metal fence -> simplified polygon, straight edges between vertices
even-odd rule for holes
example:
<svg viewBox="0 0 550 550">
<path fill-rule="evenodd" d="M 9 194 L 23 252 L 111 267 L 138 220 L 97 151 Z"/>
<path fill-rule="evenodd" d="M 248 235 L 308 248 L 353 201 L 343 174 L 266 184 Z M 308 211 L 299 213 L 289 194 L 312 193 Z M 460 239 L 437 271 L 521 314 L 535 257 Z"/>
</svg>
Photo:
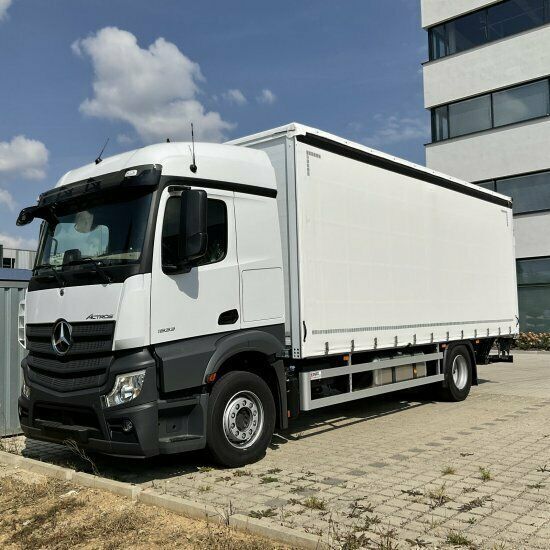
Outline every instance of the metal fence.
<svg viewBox="0 0 550 550">
<path fill-rule="evenodd" d="M 27 281 L 10 281 L 0 280 L 0 436 L 15 434 L 20 432 L 17 407 L 17 400 L 20 393 L 22 381 L 22 371 L 19 365 L 27 352 L 18 344 L 18 314 L 19 302 L 23 299 Z"/>
</svg>

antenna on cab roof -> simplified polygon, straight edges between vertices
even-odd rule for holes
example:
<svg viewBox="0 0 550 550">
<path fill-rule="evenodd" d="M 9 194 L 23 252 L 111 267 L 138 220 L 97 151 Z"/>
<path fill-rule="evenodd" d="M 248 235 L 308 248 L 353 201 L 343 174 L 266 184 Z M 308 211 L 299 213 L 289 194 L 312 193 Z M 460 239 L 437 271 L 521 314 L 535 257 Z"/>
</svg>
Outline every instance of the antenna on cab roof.
<svg viewBox="0 0 550 550">
<path fill-rule="evenodd" d="M 97 165 L 103 161 L 102 156 L 106 148 L 110 138 L 108 137 L 105 143 L 98 156 L 95 160 L 95 164 Z"/>
<path fill-rule="evenodd" d="M 189 167 L 192 173 L 196 173 L 198 168 L 196 164 L 195 152 L 194 133 L 194 126 L 192 122 L 191 125 L 191 130 L 192 148 L 191 153 L 192 151 L 192 163 Z"/>
</svg>

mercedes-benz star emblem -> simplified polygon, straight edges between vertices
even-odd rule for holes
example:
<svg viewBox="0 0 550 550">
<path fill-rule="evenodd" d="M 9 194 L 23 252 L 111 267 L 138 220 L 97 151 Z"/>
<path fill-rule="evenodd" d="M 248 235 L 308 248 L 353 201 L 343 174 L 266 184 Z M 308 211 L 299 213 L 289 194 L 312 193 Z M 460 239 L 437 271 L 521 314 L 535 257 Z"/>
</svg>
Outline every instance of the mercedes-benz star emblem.
<svg viewBox="0 0 550 550">
<path fill-rule="evenodd" d="M 54 350 L 58 355 L 65 355 L 69 350 L 72 344 L 72 327 L 67 321 L 63 320 L 59 320 L 55 325 L 53 330 L 51 342 Z"/>
</svg>

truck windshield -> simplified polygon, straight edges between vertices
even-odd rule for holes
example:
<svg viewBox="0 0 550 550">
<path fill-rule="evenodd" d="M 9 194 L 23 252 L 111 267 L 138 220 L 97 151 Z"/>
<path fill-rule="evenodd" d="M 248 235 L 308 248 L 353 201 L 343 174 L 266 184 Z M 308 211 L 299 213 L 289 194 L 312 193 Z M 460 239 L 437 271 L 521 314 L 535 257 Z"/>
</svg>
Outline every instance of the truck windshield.
<svg viewBox="0 0 550 550">
<path fill-rule="evenodd" d="M 152 194 L 148 193 L 135 197 L 124 197 L 119 194 L 110 193 L 83 198 L 65 203 L 58 204 L 55 209 L 55 222 L 51 219 L 46 223 L 40 243 L 36 265 L 54 267 L 95 260 L 107 265 L 135 263 L 140 260 L 149 213 Z"/>
</svg>

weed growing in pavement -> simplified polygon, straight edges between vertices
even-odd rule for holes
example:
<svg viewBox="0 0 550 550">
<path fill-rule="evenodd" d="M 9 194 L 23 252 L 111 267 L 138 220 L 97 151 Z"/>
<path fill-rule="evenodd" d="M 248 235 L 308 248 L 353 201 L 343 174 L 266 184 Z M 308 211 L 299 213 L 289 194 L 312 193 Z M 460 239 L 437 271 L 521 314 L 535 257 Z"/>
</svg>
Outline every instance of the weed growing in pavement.
<svg viewBox="0 0 550 550">
<path fill-rule="evenodd" d="M 301 493 L 305 491 L 307 489 L 301 486 L 297 486 L 295 487 L 294 487 L 289 491 L 293 494 Z"/>
<path fill-rule="evenodd" d="M 485 503 L 494 500 L 489 496 L 480 497 L 476 498 L 469 502 L 460 506 L 459 511 L 462 512 L 468 512 L 475 508 L 482 507 Z"/>
<path fill-rule="evenodd" d="M 544 488 L 545 485 L 539 482 L 539 483 L 532 484 L 528 484 L 526 487 L 529 489 L 535 489 L 539 490 L 543 488 Z"/>
<path fill-rule="evenodd" d="M 201 493 L 209 492 L 212 488 L 211 486 L 207 485 L 202 485 L 198 487 L 198 492 Z"/>
<path fill-rule="evenodd" d="M 233 478 L 230 476 L 220 476 L 215 479 L 216 482 L 220 482 L 229 481 Z"/>
<path fill-rule="evenodd" d="M 267 508 L 267 509 L 255 511 L 251 511 L 248 516 L 258 519 L 275 517 L 278 513 L 272 508 Z"/>
<path fill-rule="evenodd" d="M 447 475 L 454 475 L 456 472 L 455 468 L 451 466 L 445 466 L 442 470 L 442 475 L 446 476 Z"/>
<path fill-rule="evenodd" d="M 265 475 L 260 477 L 260 483 L 263 484 L 274 483 L 279 481 L 277 477 L 269 476 Z"/>
<path fill-rule="evenodd" d="M 397 537 L 397 532 L 391 528 L 386 531 L 380 532 L 380 539 L 376 547 L 379 550 L 397 550 L 399 546 L 398 542 L 394 539 Z"/>
<path fill-rule="evenodd" d="M 208 466 L 201 466 L 196 470 L 200 473 L 206 473 L 211 471 L 215 468 Z"/>
<path fill-rule="evenodd" d="M 442 506 L 451 500 L 449 496 L 446 493 L 446 488 L 444 483 L 439 489 L 432 490 L 427 493 L 427 497 L 431 500 L 430 507 L 433 508 L 437 507 Z"/>
<path fill-rule="evenodd" d="M 477 490 L 477 488 L 473 486 L 469 486 L 471 487 L 467 487 L 463 488 L 462 493 L 465 494 L 478 491 Z"/>
<path fill-rule="evenodd" d="M 431 520 L 427 521 L 426 524 L 426 529 L 425 527 L 424 531 L 426 534 L 435 529 L 441 526 L 445 521 L 444 519 L 437 519 L 437 520 L 432 516 Z"/>
<path fill-rule="evenodd" d="M 236 477 L 247 477 L 252 476 L 252 473 L 250 471 L 244 470 L 238 470 L 234 472 L 233 471 L 233 476 Z"/>
<path fill-rule="evenodd" d="M 477 523 L 477 519 L 475 517 L 471 517 L 466 521 L 471 525 L 473 525 Z"/>
<path fill-rule="evenodd" d="M 309 509 L 315 510 L 319 510 L 323 511 L 327 509 L 325 500 L 314 496 L 310 496 L 300 503 L 305 507 Z"/>
<path fill-rule="evenodd" d="M 479 468 L 481 479 L 484 483 L 485 482 L 492 480 L 492 475 L 489 469 L 484 467 L 479 467 Z"/>
<path fill-rule="evenodd" d="M 359 504 L 359 501 L 356 501 L 350 505 L 350 513 L 348 514 L 348 518 L 356 518 L 360 517 L 364 513 L 372 513 L 374 510 L 373 506 L 369 503 L 363 504 Z"/>
<path fill-rule="evenodd" d="M 282 470 L 279 468 L 273 468 L 268 470 L 267 469 L 267 474 L 276 474 L 281 472 Z"/>
<path fill-rule="evenodd" d="M 461 533 L 457 531 L 450 531 L 447 536 L 446 541 L 449 545 L 450 544 L 457 546 L 463 546 L 467 547 L 472 548 L 474 547 L 473 542 Z"/>
<path fill-rule="evenodd" d="M 544 473 L 550 472 L 550 468 L 545 464 L 544 466 L 540 466 L 537 468 L 537 472 Z"/>
</svg>

